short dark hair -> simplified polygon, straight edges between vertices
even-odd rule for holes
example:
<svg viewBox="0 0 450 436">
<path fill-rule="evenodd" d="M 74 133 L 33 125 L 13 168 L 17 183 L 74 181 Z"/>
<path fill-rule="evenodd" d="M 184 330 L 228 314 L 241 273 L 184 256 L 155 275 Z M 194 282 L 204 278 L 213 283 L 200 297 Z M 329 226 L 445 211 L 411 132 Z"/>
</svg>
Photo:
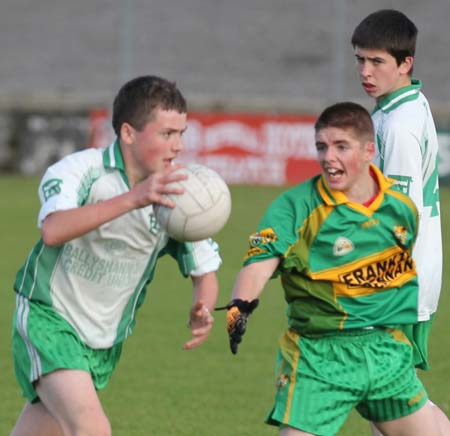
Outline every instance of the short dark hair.
<svg viewBox="0 0 450 436">
<path fill-rule="evenodd" d="M 117 136 L 120 136 L 121 127 L 124 122 L 128 123 L 137 130 L 141 130 L 153 115 L 153 111 L 157 108 L 164 110 L 174 110 L 183 113 L 187 113 L 187 105 L 185 99 L 177 87 L 175 82 L 171 82 L 163 78 L 149 75 L 135 78 L 124 84 L 119 91 L 113 102 L 112 127 Z"/>
<path fill-rule="evenodd" d="M 351 102 L 341 102 L 328 107 L 320 114 L 314 126 L 316 133 L 324 128 L 333 127 L 343 129 L 352 129 L 356 133 L 357 137 L 367 141 L 374 141 L 374 128 L 371 116 L 367 110 L 359 104 Z"/>
<path fill-rule="evenodd" d="M 369 15 L 361 21 L 354 31 L 351 39 L 351 43 L 354 48 L 359 47 L 365 49 L 380 49 L 385 50 L 395 58 L 398 66 L 409 56 L 414 57 L 418 30 L 415 24 L 404 14 L 396 10 L 388 9 L 384 9 L 375 12 Z"/>
</svg>

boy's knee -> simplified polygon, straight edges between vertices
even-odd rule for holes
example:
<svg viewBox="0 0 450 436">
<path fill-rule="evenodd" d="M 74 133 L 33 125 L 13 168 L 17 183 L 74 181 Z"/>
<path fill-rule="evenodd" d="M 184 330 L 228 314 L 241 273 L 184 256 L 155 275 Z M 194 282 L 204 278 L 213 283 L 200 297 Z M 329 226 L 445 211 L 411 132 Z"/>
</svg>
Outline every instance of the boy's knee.
<svg viewBox="0 0 450 436">
<path fill-rule="evenodd" d="M 97 421 L 94 425 L 95 425 L 95 428 L 93 429 L 92 436 L 110 436 L 112 435 L 112 431 L 110 423 L 108 419 L 104 414 L 102 418 L 102 419 Z"/>
</svg>

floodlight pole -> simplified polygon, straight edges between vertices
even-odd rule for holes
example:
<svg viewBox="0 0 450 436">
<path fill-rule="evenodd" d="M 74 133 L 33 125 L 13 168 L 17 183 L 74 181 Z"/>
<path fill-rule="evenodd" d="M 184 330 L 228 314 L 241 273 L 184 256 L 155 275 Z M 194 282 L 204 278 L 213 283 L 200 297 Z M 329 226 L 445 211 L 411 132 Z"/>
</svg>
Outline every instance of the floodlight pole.
<svg viewBox="0 0 450 436">
<path fill-rule="evenodd" d="M 333 91 L 332 93 L 336 101 L 342 101 L 345 95 L 345 82 L 344 78 L 345 74 L 345 69 L 346 49 L 349 45 L 349 41 L 347 41 L 345 17 L 347 10 L 346 0 L 335 0 L 334 2 L 336 10 L 334 15 L 335 17 L 334 21 L 335 25 L 334 46 L 333 75 L 333 80 L 329 82 L 333 84 Z"/>
<path fill-rule="evenodd" d="M 135 11 L 135 5 L 134 0 L 118 0 L 119 4 L 119 38 L 118 59 L 119 63 L 118 68 L 118 74 L 121 85 L 130 79 L 132 75 L 134 67 L 133 63 L 134 61 L 134 45 L 135 35 L 134 31 Z"/>
</svg>

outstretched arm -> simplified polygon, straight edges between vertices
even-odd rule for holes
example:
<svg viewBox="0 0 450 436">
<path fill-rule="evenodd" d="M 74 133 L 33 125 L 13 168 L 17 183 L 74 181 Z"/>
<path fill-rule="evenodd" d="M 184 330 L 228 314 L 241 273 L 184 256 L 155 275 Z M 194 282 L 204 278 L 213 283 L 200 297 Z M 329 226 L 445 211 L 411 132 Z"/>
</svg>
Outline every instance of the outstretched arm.
<svg viewBox="0 0 450 436">
<path fill-rule="evenodd" d="M 250 301 L 259 297 L 269 279 L 270 279 L 280 262 L 280 258 L 273 258 L 266 260 L 252 263 L 242 268 L 238 275 L 234 285 L 231 299 L 241 299 L 246 301 Z"/>
<path fill-rule="evenodd" d="M 184 344 L 183 349 L 192 349 L 202 344 L 209 336 L 214 320 L 211 312 L 217 300 L 218 294 L 218 282 L 215 272 L 210 272 L 200 276 L 192 276 L 193 286 L 193 303 L 190 312 L 189 326 L 191 327 L 192 338 Z"/>
<path fill-rule="evenodd" d="M 128 192 L 104 201 L 66 210 L 57 211 L 47 216 L 42 224 L 41 233 L 43 241 L 47 246 L 57 246 L 81 236 L 122 215 L 135 209 L 155 203 L 174 208 L 174 203 L 163 194 L 181 194 L 183 189 L 169 185 L 170 183 L 187 178 L 187 176 L 173 173 L 181 165 L 174 165 L 150 176 L 146 179 L 132 187 Z"/>
</svg>

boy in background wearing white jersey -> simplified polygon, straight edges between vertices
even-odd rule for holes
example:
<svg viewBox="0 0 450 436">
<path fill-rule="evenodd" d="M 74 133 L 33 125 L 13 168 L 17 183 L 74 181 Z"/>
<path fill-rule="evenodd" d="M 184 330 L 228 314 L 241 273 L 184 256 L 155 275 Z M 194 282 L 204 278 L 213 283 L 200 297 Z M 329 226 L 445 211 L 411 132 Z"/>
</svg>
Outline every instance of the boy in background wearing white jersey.
<svg viewBox="0 0 450 436">
<path fill-rule="evenodd" d="M 419 303 L 417 324 L 409 326 L 405 331 L 415 347 L 415 366 L 422 369 L 428 369 L 427 342 L 432 320 L 437 308 L 442 280 L 442 249 L 439 192 L 438 169 L 438 146 L 436 130 L 428 102 L 421 90 L 422 84 L 420 80 L 412 78 L 416 41 L 418 31 L 414 23 L 401 12 L 394 10 L 380 10 L 371 14 L 361 21 L 354 31 L 351 41 L 356 56 L 358 72 L 364 91 L 376 101 L 376 106 L 371 115 L 375 124 L 376 152 L 374 162 L 386 176 L 397 180 L 397 189 L 411 197 L 418 209 L 420 220 L 419 232 L 413 255 L 417 266 L 419 282 Z M 445 415 L 439 408 L 435 407 L 435 412 L 445 435 L 450 435 L 450 423 Z"/>
<path fill-rule="evenodd" d="M 38 220 L 41 236 L 16 278 L 14 288 L 17 293 L 13 335 L 13 349 L 16 375 L 27 402 L 13 431 L 13 435 L 53 436 L 65 434 L 78 435 L 111 435 L 111 428 L 96 392 L 107 384 L 119 359 L 123 340 L 130 335 L 136 321 L 136 312 L 144 300 L 147 284 L 152 280 L 157 260 L 162 255 L 169 254 L 175 258 L 183 275 L 192 277 L 193 302 L 190 312 L 191 339 L 183 345 L 186 350 L 200 345 L 209 334 L 213 321 L 209 311 L 216 303 L 218 288 L 215 272 L 221 263 L 216 244 L 210 240 L 184 244 L 172 240 L 157 224 L 153 211 L 154 203 L 174 208 L 174 203 L 163 194 L 179 194 L 183 192 L 169 183 L 186 178 L 173 172 L 181 166 L 173 163 L 183 147 L 182 136 L 187 126 L 186 101 L 174 83 L 155 76 L 143 76 L 130 81 L 121 88 L 114 100 L 112 122 L 117 138 L 107 149 L 88 149 L 71 155 L 48 168 L 40 184 L 39 193 L 42 204 Z"/>
</svg>

